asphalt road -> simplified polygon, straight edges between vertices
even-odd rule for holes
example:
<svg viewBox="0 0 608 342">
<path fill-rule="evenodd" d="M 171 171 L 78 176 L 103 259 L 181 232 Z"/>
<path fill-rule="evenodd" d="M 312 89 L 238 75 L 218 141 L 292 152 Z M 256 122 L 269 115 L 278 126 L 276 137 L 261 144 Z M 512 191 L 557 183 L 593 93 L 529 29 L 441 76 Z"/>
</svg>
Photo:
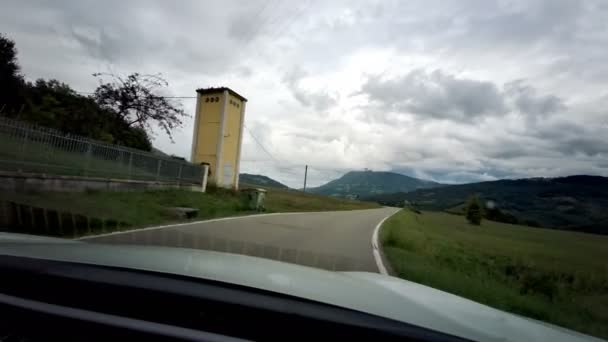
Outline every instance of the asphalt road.
<svg viewBox="0 0 608 342">
<path fill-rule="evenodd" d="M 371 241 L 374 229 L 382 219 L 395 212 L 397 208 L 380 208 L 367 210 L 303 213 L 275 214 L 216 220 L 205 222 L 183 224 L 154 229 L 146 229 L 103 236 L 86 238 L 90 242 L 154 245 L 211 250 L 256 256 L 337 271 L 359 271 L 378 272 L 372 251 Z"/>
</svg>

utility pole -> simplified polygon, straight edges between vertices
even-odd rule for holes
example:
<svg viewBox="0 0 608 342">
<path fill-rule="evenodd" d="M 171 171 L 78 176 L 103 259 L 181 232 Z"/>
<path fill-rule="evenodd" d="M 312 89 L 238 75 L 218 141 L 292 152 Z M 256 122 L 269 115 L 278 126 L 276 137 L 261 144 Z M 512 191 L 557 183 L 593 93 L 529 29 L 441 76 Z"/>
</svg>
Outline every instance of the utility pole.
<svg viewBox="0 0 608 342">
<path fill-rule="evenodd" d="M 308 165 L 305 165 L 305 169 L 304 182 L 303 192 L 307 192 L 306 191 L 307 175 Z"/>
</svg>

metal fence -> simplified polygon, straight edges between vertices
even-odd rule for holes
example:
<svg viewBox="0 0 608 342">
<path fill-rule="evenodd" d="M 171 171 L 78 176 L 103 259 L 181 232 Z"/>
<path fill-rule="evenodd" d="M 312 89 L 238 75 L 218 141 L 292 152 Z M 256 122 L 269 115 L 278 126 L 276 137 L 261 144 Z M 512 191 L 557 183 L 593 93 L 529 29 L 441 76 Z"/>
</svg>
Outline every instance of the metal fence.
<svg viewBox="0 0 608 342">
<path fill-rule="evenodd" d="M 0 170 L 65 175 L 135 180 L 145 180 L 165 182 L 202 184 L 203 175 L 203 167 L 180 160 L 126 147 L 104 143 L 78 136 L 64 134 L 56 130 L 38 126 L 0 116 Z"/>
</svg>

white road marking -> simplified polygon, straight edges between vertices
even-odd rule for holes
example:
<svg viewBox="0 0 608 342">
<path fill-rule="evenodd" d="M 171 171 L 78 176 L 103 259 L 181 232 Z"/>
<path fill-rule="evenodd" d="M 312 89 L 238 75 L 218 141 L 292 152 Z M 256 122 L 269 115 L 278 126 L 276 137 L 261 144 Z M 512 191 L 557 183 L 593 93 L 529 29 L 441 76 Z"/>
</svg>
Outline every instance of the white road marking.
<svg viewBox="0 0 608 342">
<path fill-rule="evenodd" d="M 393 213 L 387 216 L 380 221 L 375 228 L 372 237 L 372 241 L 371 241 L 373 249 L 373 253 L 376 264 L 379 270 L 380 274 L 385 275 L 389 275 L 387 270 L 383 262 L 382 257 L 380 253 L 380 247 L 378 239 L 379 231 L 382 225 L 386 220 L 400 211 L 399 209 Z"/>
</svg>

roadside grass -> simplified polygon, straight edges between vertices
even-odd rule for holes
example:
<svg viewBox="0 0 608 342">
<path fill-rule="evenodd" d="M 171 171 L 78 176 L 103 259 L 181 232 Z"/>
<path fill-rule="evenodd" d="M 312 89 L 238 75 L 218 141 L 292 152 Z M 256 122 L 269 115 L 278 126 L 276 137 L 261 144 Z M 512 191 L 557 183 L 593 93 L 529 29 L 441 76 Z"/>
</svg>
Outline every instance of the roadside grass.
<svg viewBox="0 0 608 342">
<path fill-rule="evenodd" d="M 440 212 L 423 212 L 419 214 L 403 209 L 384 223 L 380 237 L 384 252 L 392 268 L 399 277 L 449 292 L 500 309 L 608 339 L 608 236 L 527 227 L 484 220 L 481 226 L 469 225 L 464 217 Z"/>
<path fill-rule="evenodd" d="M 243 208 L 239 195 L 233 191 L 219 188 L 209 187 L 207 193 L 203 193 L 181 190 L 162 190 L 138 192 L 109 192 L 95 191 L 79 192 L 9 193 L 0 193 L 0 199 L 36 207 L 51 209 L 121 223 L 110 228 L 96 229 L 78 229 L 58 233 L 64 236 L 69 237 L 142 227 L 189 221 L 177 217 L 169 211 L 167 207 L 188 207 L 200 210 L 195 220 L 253 214 L 257 212 Z M 349 210 L 380 207 L 373 203 L 349 201 L 292 191 L 273 189 L 268 189 L 266 200 L 266 212 Z M 36 230 L 37 235 L 45 232 Z"/>
<path fill-rule="evenodd" d="M 103 219 L 110 219 L 123 222 L 125 228 L 141 227 L 185 221 L 174 216 L 167 208 L 172 207 L 186 207 L 199 209 L 197 219 L 203 219 L 247 214 L 252 212 L 242 210 L 238 198 L 227 191 L 214 191 L 205 194 L 201 193 L 181 190 L 159 190 L 157 191 L 131 192 L 104 192 L 100 191 L 74 192 L 52 192 L 20 194 L 3 194 L 2 199 L 33 206 L 58 210 Z"/>
</svg>

